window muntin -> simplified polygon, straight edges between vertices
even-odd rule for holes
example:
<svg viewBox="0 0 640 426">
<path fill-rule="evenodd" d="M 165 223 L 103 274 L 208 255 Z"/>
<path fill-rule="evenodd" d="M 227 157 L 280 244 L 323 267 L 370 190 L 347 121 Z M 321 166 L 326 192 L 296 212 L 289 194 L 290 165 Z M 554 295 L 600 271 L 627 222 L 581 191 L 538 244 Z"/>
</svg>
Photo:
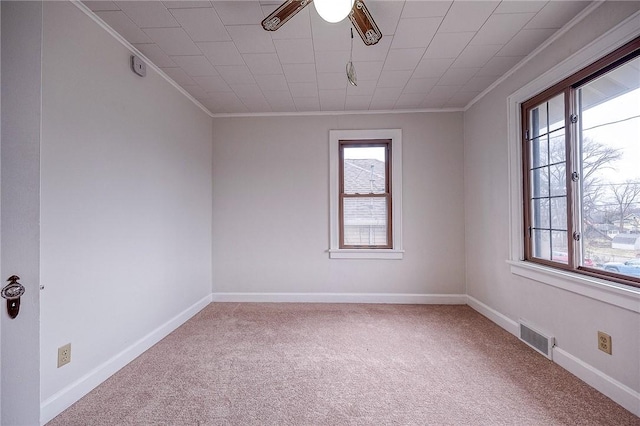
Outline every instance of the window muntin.
<svg viewBox="0 0 640 426">
<path fill-rule="evenodd" d="M 339 205 L 340 235 L 340 249 L 367 248 L 388 249 L 393 248 L 391 228 L 392 221 L 390 168 L 391 160 L 391 140 L 370 140 L 358 141 L 339 141 L 339 150 L 340 160 L 339 164 L 340 182 Z"/>
<path fill-rule="evenodd" d="M 640 161 L 640 38 L 522 104 L 525 235 L 525 259 L 616 281 L 640 287 Z"/>
</svg>

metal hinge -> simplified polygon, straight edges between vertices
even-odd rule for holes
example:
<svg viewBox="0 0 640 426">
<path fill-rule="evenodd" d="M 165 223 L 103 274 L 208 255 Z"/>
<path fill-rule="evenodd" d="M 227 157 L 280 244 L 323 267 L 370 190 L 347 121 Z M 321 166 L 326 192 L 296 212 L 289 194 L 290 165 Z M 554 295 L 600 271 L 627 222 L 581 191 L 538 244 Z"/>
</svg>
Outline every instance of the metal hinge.
<svg viewBox="0 0 640 426">
<path fill-rule="evenodd" d="M 570 118 L 571 123 L 576 123 L 578 120 L 578 115 L 576 114 L 572 114 L 571 113 Z"/>
<path fill-rule="evenodd" d="M 532 227 L 528 227 L 529 237 L 530 238 L 532 238 Z"/>
<path fill-rule="evenodd" d="M 525 132 L 525 138 L 527 141 L 530 140 L 529 134 L 529 130 L 527 129 Z"/>
</svg>

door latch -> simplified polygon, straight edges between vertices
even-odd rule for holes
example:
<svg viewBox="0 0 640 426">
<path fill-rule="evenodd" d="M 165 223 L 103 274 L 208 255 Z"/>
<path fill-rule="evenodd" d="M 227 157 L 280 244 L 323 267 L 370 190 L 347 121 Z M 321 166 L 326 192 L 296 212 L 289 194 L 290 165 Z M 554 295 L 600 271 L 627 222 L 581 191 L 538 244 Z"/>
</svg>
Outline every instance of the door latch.
<svg viewBox="0 0 640 426">
<path fill-rule="evenodd" d="M 25 287 L 17 281 L 21 278 L 15 275 L 13 275 L 6 280 L 10 282 L 1 290 L 0 296 L 7 300 L 7 308 L 9 316 L 13 319 L 18 315 L 20 306 L 20 298 L 25 292 Z"/>
</svg>

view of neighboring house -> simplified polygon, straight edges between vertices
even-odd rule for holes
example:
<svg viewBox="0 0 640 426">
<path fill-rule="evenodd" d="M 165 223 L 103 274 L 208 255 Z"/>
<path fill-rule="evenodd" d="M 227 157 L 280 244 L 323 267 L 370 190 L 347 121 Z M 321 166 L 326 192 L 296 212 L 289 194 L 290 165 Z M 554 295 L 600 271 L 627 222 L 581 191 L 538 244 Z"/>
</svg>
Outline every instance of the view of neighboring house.
<svg viewBox="0 0 640 426">
<path fill-rule="evenodd" d="M 640 250 L 640 233 L 638 234 L 618 234 L 613 237 L 612 244 L 612 249 L 631 250 Z"/>
</svg>

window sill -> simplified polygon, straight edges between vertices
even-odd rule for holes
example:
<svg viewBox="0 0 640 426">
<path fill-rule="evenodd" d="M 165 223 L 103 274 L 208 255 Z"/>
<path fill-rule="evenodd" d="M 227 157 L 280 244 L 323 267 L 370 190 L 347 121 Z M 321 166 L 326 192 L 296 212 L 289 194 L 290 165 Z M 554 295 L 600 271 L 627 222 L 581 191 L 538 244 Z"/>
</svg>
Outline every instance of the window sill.
<svg viewBox="0 0 640 426">
<path fill-rule="evenodd" d="M 330 259 L 376 259 L 399 260 L 403 259 L 404 250 L 382 249 L 328 249 Z"/>
<path fill-rule="evenodd" d="M 640 289 L 635 288 L 597 278 L 586 276 L 572 272 L 564 271 L 526 261 L 513 261 L 509 260 L 506 262 L 510 265 L 511 273 L 548 285 L 626 309 L 633 312 L 640 313 Z"/>
</svg>

